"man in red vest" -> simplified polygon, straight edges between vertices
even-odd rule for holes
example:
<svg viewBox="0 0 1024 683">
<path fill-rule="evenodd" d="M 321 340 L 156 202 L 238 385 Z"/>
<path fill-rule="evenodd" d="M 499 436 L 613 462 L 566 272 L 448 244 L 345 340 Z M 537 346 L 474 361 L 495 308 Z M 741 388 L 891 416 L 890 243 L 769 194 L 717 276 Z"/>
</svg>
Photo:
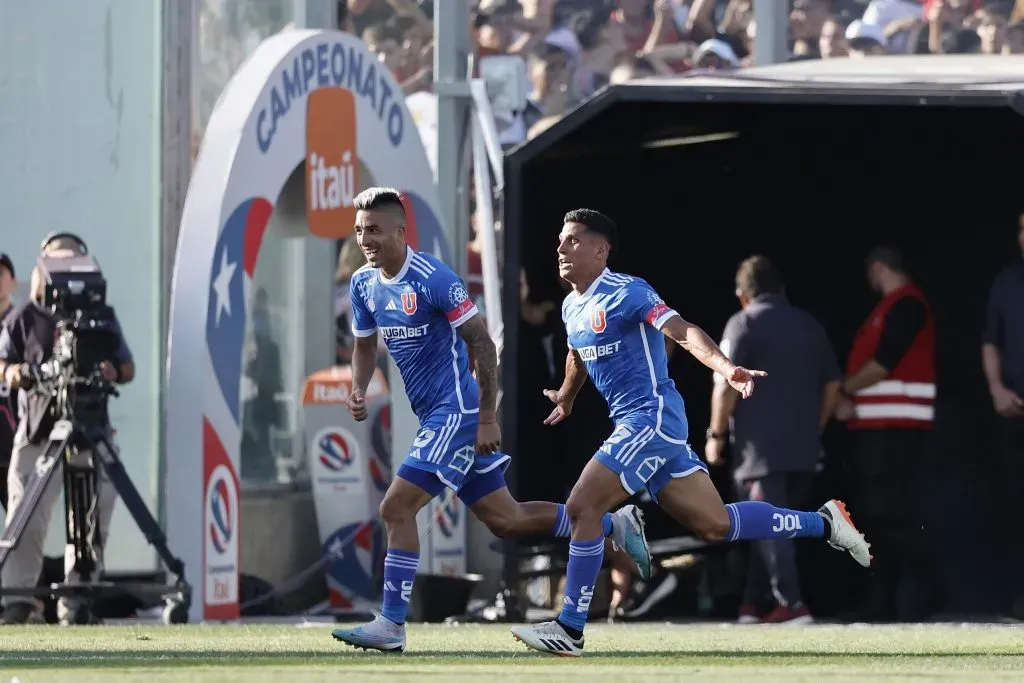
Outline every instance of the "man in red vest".
<svg viewBox="0 0 1024 683">
<path fill-rule="evenodd" d="M 892 247 L 878 247 L 866 259 L 868 283 L 882 297 L 855 337 L 848 359 L 845 379 L 840 383 L 840 400 L 835 414 L 856 436 L 856 447 L 849 467 L 853 492 L 858 502 L 858 522 L 866 535 L 872 539 L 875 562 L 868 598 L 860 602 L 863 607 L 847 617 L 857 621 L 920 620 L 933 611 L 938 593 L 933 561 L 917 512 L 915 491 L 918 469 L 928 456 L 930 435 L 934 423 L 935 385 L 935 325 L 927 301 L 905 272 L 900 253 Z M 905 606 L 897 603 L 897 587 L 902 581 L 911 595 Z"/>
</svg>

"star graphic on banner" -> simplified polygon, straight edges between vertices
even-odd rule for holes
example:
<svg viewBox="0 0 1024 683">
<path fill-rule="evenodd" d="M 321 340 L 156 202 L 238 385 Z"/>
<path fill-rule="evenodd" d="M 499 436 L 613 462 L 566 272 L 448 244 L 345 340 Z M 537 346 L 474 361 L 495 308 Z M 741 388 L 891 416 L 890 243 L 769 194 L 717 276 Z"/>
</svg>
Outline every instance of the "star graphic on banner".
<svg viewBox="0 0 1024 683">
<path fill-rule="evenodd" d="M 231 313 L 231 302 L 229 290 L 230 285 L 237 267 L 237 263 L 229 262 L 227 252 L 226 246 L 223 251 L 219 270 L 213 281 L 213 287 L 216 297 L 216 324 L 219 325 L 222 312 L 226 312 L 230 317 Z"/>
</svg>

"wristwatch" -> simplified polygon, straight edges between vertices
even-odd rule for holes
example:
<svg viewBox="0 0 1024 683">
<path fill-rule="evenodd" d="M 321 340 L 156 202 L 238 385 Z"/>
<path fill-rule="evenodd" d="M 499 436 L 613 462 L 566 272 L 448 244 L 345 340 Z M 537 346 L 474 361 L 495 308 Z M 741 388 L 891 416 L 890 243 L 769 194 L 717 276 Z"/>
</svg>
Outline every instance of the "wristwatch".
<svg viewBox="0 0 1024 683">
<path fill-rule="evenodd" d="M 720 441 L 725 440 L 725 436 L 715 433 L 709 426 L 706 432 L 706 439 L 711 440 L 718 440 Z"/>
</svg>

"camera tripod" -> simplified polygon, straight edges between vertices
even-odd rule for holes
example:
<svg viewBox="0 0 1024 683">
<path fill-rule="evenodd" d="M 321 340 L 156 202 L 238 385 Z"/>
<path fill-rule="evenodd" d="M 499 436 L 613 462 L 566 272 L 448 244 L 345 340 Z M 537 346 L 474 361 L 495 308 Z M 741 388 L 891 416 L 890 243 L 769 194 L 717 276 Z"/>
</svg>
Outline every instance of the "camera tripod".
<svg viewBox="0 0 1024 683">
<path fill-rule="evenodd" d="M 0 540 L 0 568 L 5 564 L 10 554 L 17 546 L 48 485 L 58 469 L 63 469 L 67 541 L 75 550 L 75 570 L 81 578 L 81 582 L 53 584 L 47 587 L 17 588 L 0 587 L 0 594 L 35 597 L 50 596 L 54 597 L 73 596 L 82 601 L 70 618 L 76 623 L 90 623 L 90 601 L 103 593 L 128 592 L 138 595 L 157 595 L 165 602 L 163 621 L 168 624 L 187 623 L 192 589 L 185 581 L 184 563 L 169 551 L 166 537 L 129 478 L 115 450 L 105 435 L 90 435 L 67 419 L 57 421 L 49 436 L 49 440 L 26 485 L 24 498 Z M 102 468 L 147 540 L 156 550 L 171 575 L 169 584 L 145 583 L 129 584 L 90 580 L 96 571 L 94 550 L 101 541 L 97 495 L 97 468 Z M 91 450 L 92 466 L 73 466 L 69 459 L 76 451 Z"/>
</svg>

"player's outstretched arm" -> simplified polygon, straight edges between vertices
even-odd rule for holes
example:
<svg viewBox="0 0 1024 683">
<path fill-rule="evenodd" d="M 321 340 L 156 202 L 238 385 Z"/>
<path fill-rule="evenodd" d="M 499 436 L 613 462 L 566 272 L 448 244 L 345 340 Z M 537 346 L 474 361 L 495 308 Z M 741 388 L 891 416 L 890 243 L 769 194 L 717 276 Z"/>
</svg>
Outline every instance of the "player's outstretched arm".
<svg viewBox="0 0 1024 683">
<path fill-rule="evenodd" d="M 575 398 L 585 383 L 587 376 L 586 370 L 576 350 L 570 349 L 567 355 L 564 380 L 562 386 L 557 390 L 545 390 L 544 394 L 556 405 L 551 414 L 544 421 L 544 425 L 554 425 L 564 420 L 571 413 Z"/>
<path fill-rule="evenodd" d="M 376 357 L 378 346 L 378 335 L 376 331 L 367 336 L 355 337 L 351 363 L 352 367 L 353 387 L 345 404 L 356 421 L 364 420 L 367 414 L 365 406 L 365 394 L 376 367 Z"/>
<path fill-rule="evenodd" d="M 747 369 L 736 365 L 725 355 L 719 347 L 700 327 L 685 320 L 678 315 L 674 315 L 662 325 L 661 331 L 709 368 L 720 374 L 746 399 L 753 393 L 754 377 L 767 376 L 764 371 Z"/>
</svg>

